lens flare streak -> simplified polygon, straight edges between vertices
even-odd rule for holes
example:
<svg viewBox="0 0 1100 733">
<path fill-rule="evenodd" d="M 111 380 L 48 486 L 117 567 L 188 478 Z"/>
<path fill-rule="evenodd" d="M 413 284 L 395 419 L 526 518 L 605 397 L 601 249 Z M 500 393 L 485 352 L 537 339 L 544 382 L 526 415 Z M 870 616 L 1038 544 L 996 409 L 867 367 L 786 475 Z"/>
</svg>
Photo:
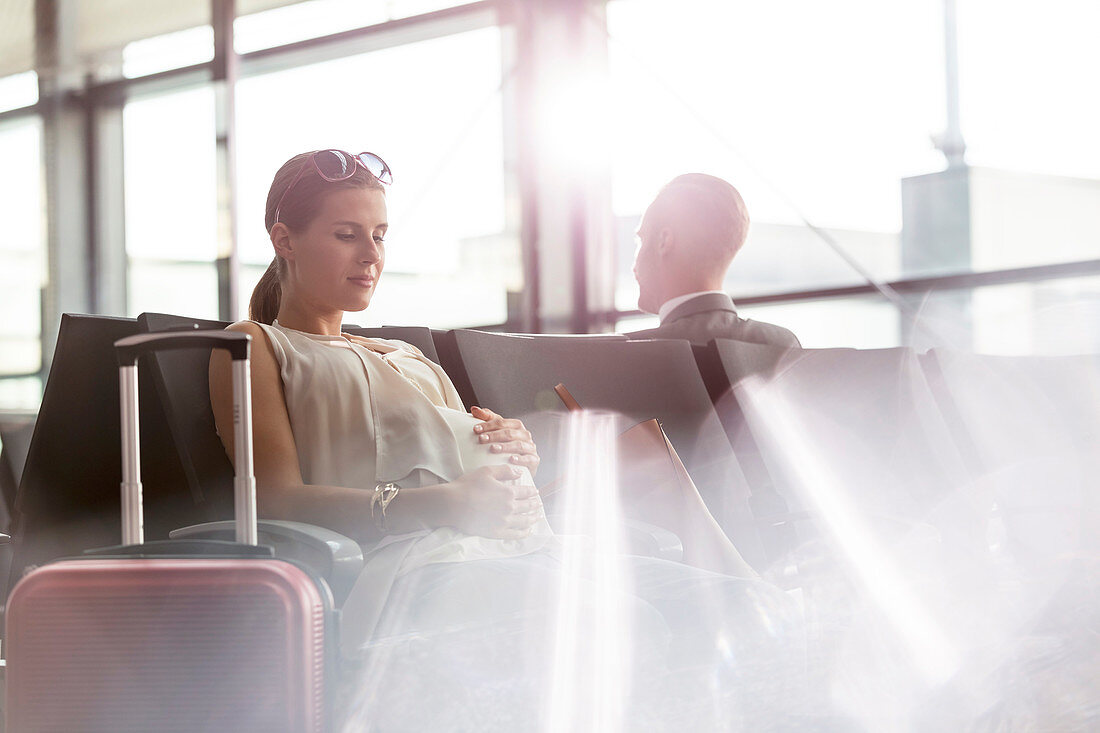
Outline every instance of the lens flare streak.
<svg viewBox="0 0 1100 733">
<path fill-rule="evenodd" d="M 563 430 L 566 465 L 560 530 L 565 534 L 551 674 L 551 690 L 544 716 L 545 730 L 553 733 L 571 731 L 620 731 L 630 689 L 630 613 L 624 602 L 628 596 L 617 482 L 616 421 L 612 414 L 583 411 L 568 414 Z"/>
<path fill-rule="evenodd" d="M 765 385 L 759 378 L 742 382 L 738 392 L 754 430 L 759 430 L 773 446 L 781 446 L 785 456 L 789 457 L 784 467 L 800 488 L 816 505 L 832 537 L 849 560 L 872 599 L 884 612 L 911 653 L 917 667 L 929 684 L 938 684 L 948 679 L 962 663 L 958 651 L 918 597 L 902 579 L 902 574 L 893 566 L 884 549 L 877 544 L 830 471 L 820 440 L 811 438 L 799 423 L 794 409 L 776 385 Z"/>
</svg>

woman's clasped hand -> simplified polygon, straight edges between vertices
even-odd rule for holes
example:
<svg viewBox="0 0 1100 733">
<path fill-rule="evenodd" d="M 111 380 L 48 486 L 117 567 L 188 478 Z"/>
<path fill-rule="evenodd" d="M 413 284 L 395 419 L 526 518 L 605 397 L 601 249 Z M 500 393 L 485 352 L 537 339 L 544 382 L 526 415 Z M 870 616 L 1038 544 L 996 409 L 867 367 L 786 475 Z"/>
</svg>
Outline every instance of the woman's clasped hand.
<svg viewBox="0 0 1100 733">
<path fill-rule="evenodd" d="M 542 516 L 542 504 L 538 491 L 533 485 L 517 482 L 523 473 L 515 466 L 501 465 L 497 466 L 484 466 L 467 473 L 451 483 L 453 507 L 450 524 L 466 533 L 494 539 L 521 539 L 530 535 L 536 523 Z"/>
</svg>

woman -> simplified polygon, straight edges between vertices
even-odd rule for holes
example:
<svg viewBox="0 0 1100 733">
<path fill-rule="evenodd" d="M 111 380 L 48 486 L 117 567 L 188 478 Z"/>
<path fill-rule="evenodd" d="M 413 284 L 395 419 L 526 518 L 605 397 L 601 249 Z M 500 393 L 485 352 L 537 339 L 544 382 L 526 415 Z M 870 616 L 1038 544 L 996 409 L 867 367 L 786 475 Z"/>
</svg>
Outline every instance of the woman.
<svg viewBox="0 0 1100 733">
<path fill-rule="evenodd" d="M 297 520 L 328 527 L 359 540 L 365 550 L 365 569 L 342 609 L 342 646 L 346 658 L 367 654 L 351 710 L 368 695 L 371 721 L 391 715 L 391 726 L 408 729 L 441 723 L 405 682 L 413 678 L 423 685 L 427 668 L 451 681 L 448 695 L 439 695 L 440 681 L 429 683 L 448 712 L 445 727 L 509 728 L 531 711 L 517 700 L 537 697 L 545 676 L 536 669 L 549 654 L 561 575 L 560 544 L 547 525 L 531 475 L 539 463 L 538 452 L 522 422 L 477 407 L 467 415 L 446 373 L 406 343 L 342 335 L 342 313 L 368 307 L 383 270 L 388 226 L 384 184 L 391 180 L 390 170 L 378 156 L 329 150 L 296 155 L 278 170 L 267 197 L 266 225 L 276 257 L 253 292 L 249 320 L 228 327 L 253 336 L 252 376 L 258 511 L 264 517 Z M 652 683 L 668 690 L 669 675 L 683 682 L 697 672 L 713 678 L 717 637 L 733 635 L 733 646 L 783 638 L 790 620 L 784 596 L 770 587 L 657 560 L 630 557 L 630 589 L 621 600 L 636 636 L 635 658 L 647 674 L 633 683 L 636 694 Z M 211 401 L 226 451 L 233 455 L 229 359 L 215 351 L 210 368 Z M 497 689 L 511 685 L 502 705 L 477 698 L 478 690 Z M 493 725 L 478 717 L 487 706 L 495 711 Z M 502 708 L 521 716 L 507 724 Z"/>
</svg>

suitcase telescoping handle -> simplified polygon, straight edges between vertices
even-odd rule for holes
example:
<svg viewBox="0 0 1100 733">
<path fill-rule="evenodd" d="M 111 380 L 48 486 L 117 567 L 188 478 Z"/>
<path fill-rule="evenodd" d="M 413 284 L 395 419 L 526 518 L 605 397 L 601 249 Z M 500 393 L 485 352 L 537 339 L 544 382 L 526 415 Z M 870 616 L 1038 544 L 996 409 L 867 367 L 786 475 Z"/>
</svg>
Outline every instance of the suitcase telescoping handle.
<svg viewBox="0 0 1100 733">
<path fill-rule="evenodd" d="M 254 478 L 249 355 L 251 336 L 239 332 L 215 330 L 190 331 L 141 334 L 120 339 L 115 344 L 120 370 L 120 392 L 122 451 L 122 479 L 121 488 L 123 545 L 135 545 L 144 543 L 142 488 L 140 477 L 139 424 L 137 359 L 143 354 L 155 351 L 191 348 L 217 348 L 229 350 L 232 360 L 234 435 L 234 494 L 236 537 L 238 543 L 253 545 L 258 544 L 255 482 Z"/>
</svg>

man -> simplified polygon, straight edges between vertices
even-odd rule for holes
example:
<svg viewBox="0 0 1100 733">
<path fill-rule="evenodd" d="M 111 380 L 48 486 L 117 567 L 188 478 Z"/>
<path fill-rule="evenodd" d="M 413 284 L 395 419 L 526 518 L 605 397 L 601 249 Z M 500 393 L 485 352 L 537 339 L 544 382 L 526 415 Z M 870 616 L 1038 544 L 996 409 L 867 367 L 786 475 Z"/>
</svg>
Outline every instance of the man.
<svg viewBox="0 0 1100 733">
<path fill-rule="evenodd" d="M 788 330 L 772 324 L 741 318 L 723 287 L 726 271 L 747 237 L 749 218 L 744 202 L 735 188 L 723 179 L 700 173 L 690 173 L 676 177 L 662 188 L 646 211 L 638 231 L 639 244 L 633 269 L 640 288 L 639 309 L 659 315 L 659 327 L 626 334 L 633 339 L 669 338 L 688 340 L 696 344 L 705 344 L 716 337 L 786 347 L 800 347 L 798 339 Z"/>
</svg>

